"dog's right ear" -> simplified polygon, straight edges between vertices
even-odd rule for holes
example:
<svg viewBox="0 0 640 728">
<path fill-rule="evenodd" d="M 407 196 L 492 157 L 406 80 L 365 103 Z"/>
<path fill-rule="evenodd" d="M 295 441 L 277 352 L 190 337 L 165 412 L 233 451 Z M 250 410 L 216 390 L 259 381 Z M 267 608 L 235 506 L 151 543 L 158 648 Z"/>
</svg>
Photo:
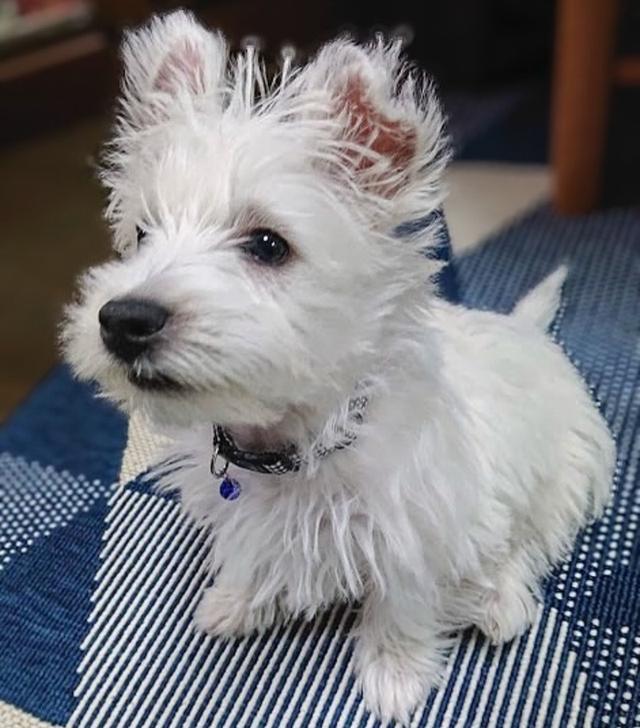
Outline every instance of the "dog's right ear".
<svg viewBox="0 0 640 728">
<path fill-rule="evenodd" d="M 448 146 L 441 109 L 430 82 L 403 59 L 399 42 L 385 44 L 382 40 L 362 47 L 347 39 L 338 39 L 322 48 L 315 59 L 302 70 L 290 86 L 292 97 L 309 98 L 309 117 L 317 121 L 319 130 L 325 134 L 328 121 L 331 137 L 320 164 L 346 191 L 356 191 L 362 201 L 370 203 L 371 214 L 377 215 L 391 208 L 400 221 L 426 215 L 440 206 L 443 197 L 441 179 L 448 156 Z"/>
<path fill-rule="evenodd" d="M 198 23 L 192 14 L 181 10 L 167 15 L 154 17 L 147 25 L 126 34 L 122 48 L 122 55 L 124 66 L 122 105 L 123 114 L 131 125 L 139 128 L 166 119 L 172 110 L 199 100 L 215 101 L 219 91 L 223 88 L 227 57 L 227 48 L 224 40 L 220 34 L 209 32 Z"/>
</svg>

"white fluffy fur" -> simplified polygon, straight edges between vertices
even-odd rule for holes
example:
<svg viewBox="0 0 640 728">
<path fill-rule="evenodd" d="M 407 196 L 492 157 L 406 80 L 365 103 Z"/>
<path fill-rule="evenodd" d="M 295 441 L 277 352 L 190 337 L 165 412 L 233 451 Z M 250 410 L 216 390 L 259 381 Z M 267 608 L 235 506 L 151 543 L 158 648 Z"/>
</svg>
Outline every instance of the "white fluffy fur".
<svg viewBox="0 0 640 728">
<path fill-rule="evenodd" d="M 440 677 L 451 630 L 474 623 L 496 642 L 511 639 L 530 625 L 541 578 L 568 551 L 579 528 L 601 512 L 607 499 L 614 459 L 613 442 L 579 375 L 544 331 L 556 312 L 565 271 L 560 270 L 518 304 L 512 316 L 470 310 L 438 300 L 429 282 L 437 266 L 423 254 L 436 241 L 433 227 L 410 240 L 395 239 L 391 231 L 401 221 L 430 213 L 442 203 L 440 177 L 447 157 L 440 110 L 429 87 L 402 65 L 397 46 L 358 47 L 343 39 L 333 43 L 284 84 L 268 83 L 258 61 L 247 55 L 230 62 L 222 39 L 201 29 L 188 14 L 176 12 L 127 37 L 124 48 L 126 72 L 118 125 L 104 176 L 110 195 L 108 214 L 122 259 L 93 269 L 84 277 L 80 302 L 69 309 L 62 343 L 78 376 L 99 381 L 105 394 L 128 409 L 141 408 L 158 424 L 170 425 L 175 445 L 166 455 L 175 465 L 158 470 L 162 487 L 179 491 L 186 510 L 217 533 L 211 568 L 217 575 L 196 613 L 199 626 L 216 635 L 242 634 L 295 614 L 310 617 L 336 601 L 362 601 L 356 652 L 358 674 L 367 705 L 382 717 L 405 720 Z M 345 404 L 359 382 L 369 389 L 370 404 L 355 447 L 310 464 L 299 475 L 265 476 L 229 468 L 244 487 L 239 501 L 223 501 L 209 471 L 212 420 L 225 425 L 245 444 L 262 446 L 294 441 L 302 452 L 310 452 L 317 437 L 330 440 L 347 413 Z M 97 311 L 110 298 L 128 295 L 152 298 L 173 312 L 156 350 L 133 365 L 140 373 L 168 375 L 186 388 L 180 393 L 139 391 L 101 343 Z M 278 270 L 261 269 L 240 254 L 237 244 L 248 228 L 271 225 L 292 242 L 296 257 Z M 401 163 L 377 143 L 387 128 L 398 129 L 413 142 Z M 344 93 L 354 79 L 366 95 L 364 117 Z M 147 230 L 145 243 L 135 250 L 135 225 Z"/>
</svg>

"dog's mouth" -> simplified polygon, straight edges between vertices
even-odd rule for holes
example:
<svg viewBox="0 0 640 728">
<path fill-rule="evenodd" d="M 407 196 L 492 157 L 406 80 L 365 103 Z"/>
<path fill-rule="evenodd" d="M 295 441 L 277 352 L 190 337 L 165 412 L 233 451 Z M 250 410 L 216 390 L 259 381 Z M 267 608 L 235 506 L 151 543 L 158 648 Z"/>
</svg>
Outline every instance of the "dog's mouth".
<svg viewBox="0 0 640 728">
<path fill-rule="evenodd" d="M 187 388 L 187 386 L 164 374 L 160 373 L 145 374 L 131 370 L 128 372 L 128 378 L 130 382 L 143 391 L 164 393 L 168 392 L 173 393 L 177 393 L 184 392 Z"/>
</svg>

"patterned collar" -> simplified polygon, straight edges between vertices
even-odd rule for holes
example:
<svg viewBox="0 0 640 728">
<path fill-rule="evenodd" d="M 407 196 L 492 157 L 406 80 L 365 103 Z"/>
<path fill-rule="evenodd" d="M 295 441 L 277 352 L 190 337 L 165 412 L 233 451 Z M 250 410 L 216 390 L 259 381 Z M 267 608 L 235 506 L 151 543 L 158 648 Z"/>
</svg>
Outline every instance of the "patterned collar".
<svg viewBox="0 0 640 728">
<path fill-rule="evenodd" d="M 213 424 L 212 455 L 210 467 L 212 475 L 218 478 L 225 478 L 230 464 L 242 469 L 258 473 L 279 475 L 298 472 L 307 460 L 291 444 L 278 451 L 261 451 L 257 452 L 244 450 L 237 447 L 230 433 L 221 426 Z M 357 432 L 350 425 L 358 426 L 362 423 L 368 400 L 367 395 L 359 395 L 350 399 L 348 406 L 348 419 L 349 427 L 342 427 L 335 442 L 328 446 L 320 442 L 314 447 L 313 456 L 319 460 L 336 451 L 345 449 L 352 445 L 357 438 Z M 221 468 L 218 460 L 224 461 Z"/>
</svg>

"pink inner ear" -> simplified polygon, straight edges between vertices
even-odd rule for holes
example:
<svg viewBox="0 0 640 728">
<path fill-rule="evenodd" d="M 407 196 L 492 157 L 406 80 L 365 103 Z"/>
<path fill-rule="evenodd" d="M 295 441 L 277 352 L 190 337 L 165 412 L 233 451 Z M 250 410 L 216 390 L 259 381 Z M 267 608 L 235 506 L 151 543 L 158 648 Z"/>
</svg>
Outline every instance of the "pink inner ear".
<svg viewBox="0 0 640 728">
<path fill-rule="evenodd" d="M 356 76 L 348 80 L 341 95 L 341 106 L 348 110 L 352 126 L 350 139 L 380 155 L 387 158 L 394 173 L 401 173 L 406 170 L 416 151 L 416 131 L 408 123 L 398 120 L 391 120 L 376 108 L 367 93 L 362 77 Z M 371 158 L 361 156 L 354 160 L 358 171 L 366 171 L 376 163 Z M 392 189 L 386 190 L 391 194 L 397 186 L 397 180 Z"/>
<path fill-rule="evenodd" d="M 154 82 L 154 89 L 173 95 L 183 84 L 193 93 L 205 93 L 204 63 L 201 52 L 188 40 L 184 40 L 179 47 L 169 52 L 161 65 Z"/>
</svg>

